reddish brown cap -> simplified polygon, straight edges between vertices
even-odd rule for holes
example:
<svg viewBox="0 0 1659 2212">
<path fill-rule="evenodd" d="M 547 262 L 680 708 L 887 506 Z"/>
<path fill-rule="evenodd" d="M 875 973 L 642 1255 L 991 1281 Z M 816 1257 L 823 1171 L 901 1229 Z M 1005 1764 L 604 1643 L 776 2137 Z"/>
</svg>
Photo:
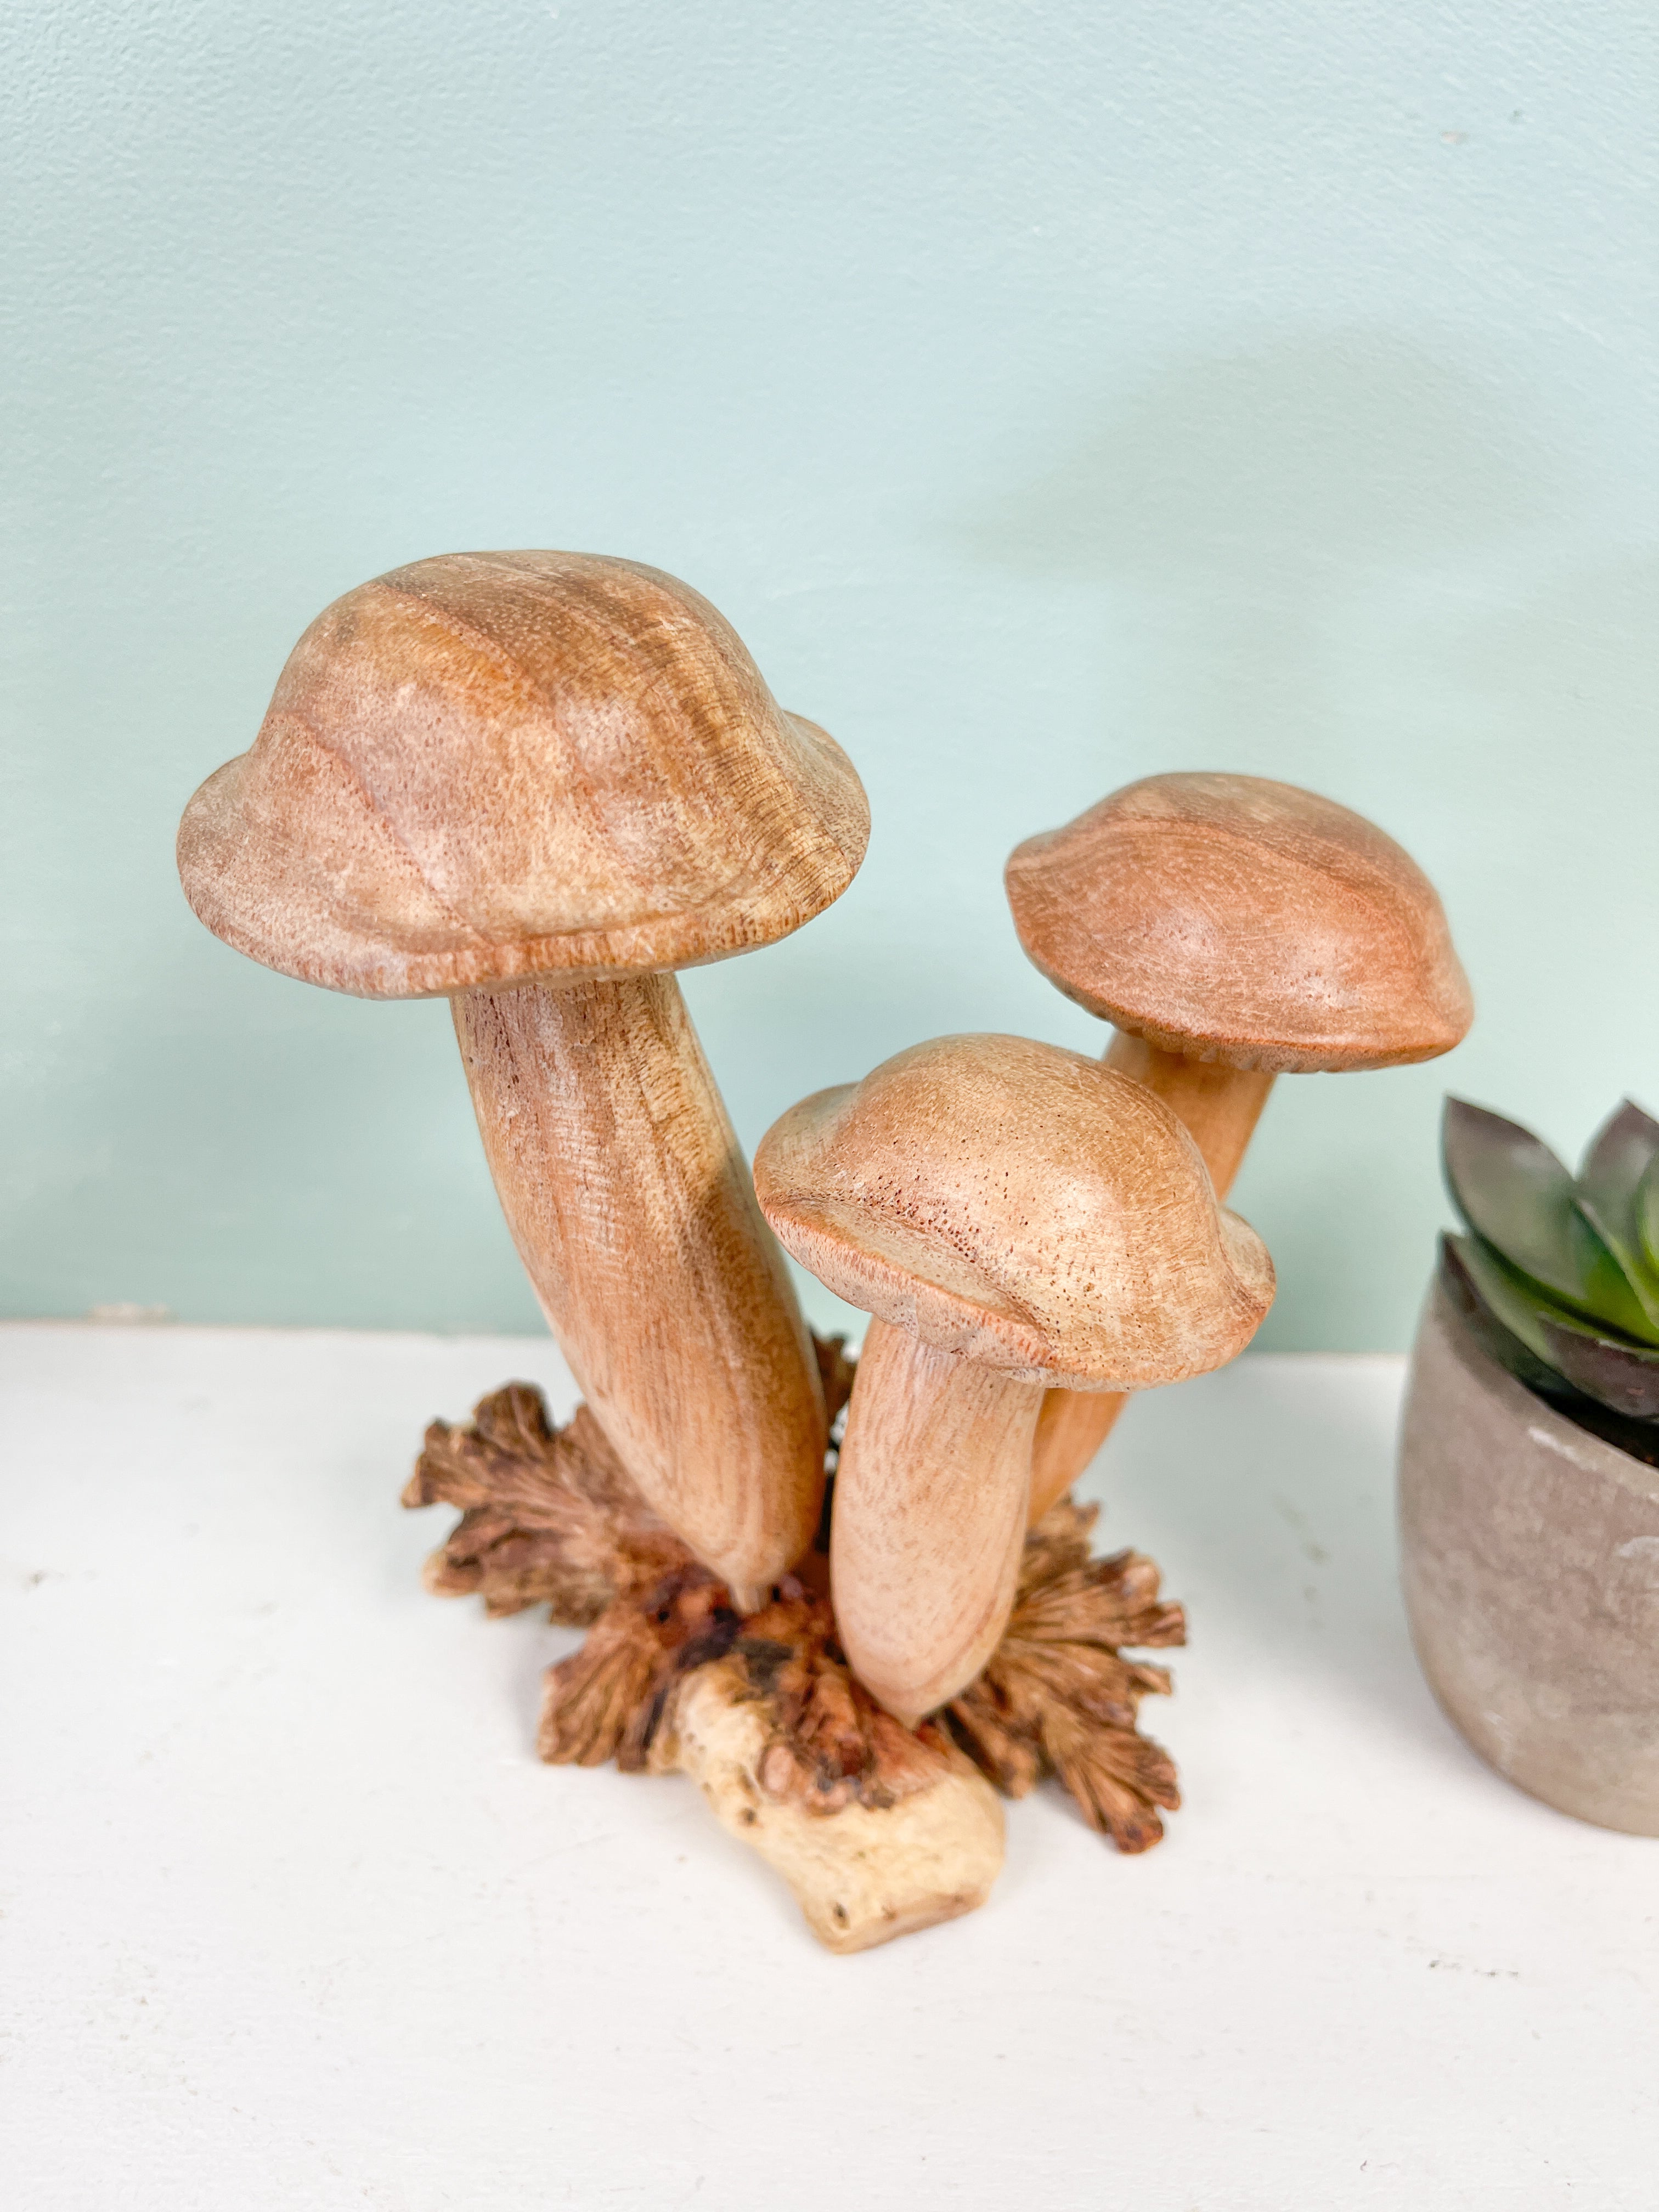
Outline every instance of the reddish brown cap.
<svg viewBox="0 0 1659 2212">
<path fill-rule="evenodd" d="M 706 963 L 783 938 L 840 896 L 861 861 L 868 835 L 868 805 L 852 764 L 824 732 L 779 709 L 738 635 L 708 602 L 671 575 L 623 561 L 556 551 L 457 554 L 412 563 L 350 592 L 313 622 L 289 657 L 254 747 L 210 777 L 187 807 L 178 839 L 180 876 L 197 915 L 235 949 L 287 974 L 364 996 L 422 996 L 542 975 L 575 981 Z"/>
<path fill-rule="evenodd" d="M 1271 1304 L 1273 1273 L 1264 1247 L 1247 1224 L 1217 1205 L 1197 1147 L 1168 1107 L 1143 1085 L 1080 1054 L 1010 1036 L 967 1036 L 939 1039 L 899 1054 L 862 1080 L 809 1097 L 775 1123 L 756 1153 L 755 1178 L 763 1208 L 784 1245 L 837 1295 L 930 1344 L 1035 1382 L 1081 1389 L 1139 1387 L 1176 1380 L 1225 1364 L 1248 1344 Z"/>
<path fill-rule="evenodd" d="M 1194 1059 L 1279 1072 L 1363 1069 L 1428 1060 L 1453 1048 L 1468 1030 L 1473 1004 L 1437 892 L 1408 855 L 1378 828 L 1334 802 L 1287 784 L 1230 774 L 1167 774 L 1127 785 L 1061 829 L 1023 842 L 1007 862 L 1006 887 L 1020 940 L 1030 957 L 1066 994 L 1124 1031 Z"/>
</svg>

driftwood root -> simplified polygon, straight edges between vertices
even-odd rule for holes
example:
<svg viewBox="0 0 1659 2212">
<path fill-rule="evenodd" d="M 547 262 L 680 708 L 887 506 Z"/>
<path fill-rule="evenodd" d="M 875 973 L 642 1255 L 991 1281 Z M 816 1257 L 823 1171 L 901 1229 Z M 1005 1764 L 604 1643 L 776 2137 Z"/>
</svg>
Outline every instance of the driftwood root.
<svg viewBox="0 0 1659 2212">
<path fill-rule="evenodd" d="M 817 1547 L 758 1612 L 739 1617 L 725 1587 L 647 1507 L 586 1406 L 556 1428 L 533 1386 L 513 1382 L 481 1401 L 467 1427 L 434 1423 L 402 1501 L 410 1507 L 451 1503 L 462 1516 L 425 1569 L 426 1586 L 440 1595 L 477 1594 L 494 1617 L 545 1603 L 554 1621 L 590 1629 L 580 1650 L 547 1671 L 538 1743 L 548 1761 L 691 1774 L 723 1822 L 788 1879 L 815 1934 L 833 1950 L 858 1950 L 982 1903 L 1001 1862 L 1002 1818 L 995 1791 L 1017 1798 L 1052 1776 L 1070 1792 L 1086 1822 L 1126 1852 L 1145 1851 L 1164 1834 L 1161 1814 L 1180 1804 L 1173 1762 L 1137 1729 L 1139 1699 L 1170 1690 L 1168 1672 L 1125 1651 L 1181 1644 L 1186 1630 L 1181 1608 L 1159 1599 L 1157 1566 L 1133 1551 L 1092 1559 L 1089 1540 L 1097 1510 L 1062 1499 L 1028 1535 L 1016 1603 L 1002 1642 L 982 1673 L 943 1711 L 910 1731 L 879 1707 L 846 1667 L 826 1590 L 827 1510 Z M 853 1370 L 839 1339 L 817 1346 L 832 1419 L 845 1404 Z"/>
</svg>

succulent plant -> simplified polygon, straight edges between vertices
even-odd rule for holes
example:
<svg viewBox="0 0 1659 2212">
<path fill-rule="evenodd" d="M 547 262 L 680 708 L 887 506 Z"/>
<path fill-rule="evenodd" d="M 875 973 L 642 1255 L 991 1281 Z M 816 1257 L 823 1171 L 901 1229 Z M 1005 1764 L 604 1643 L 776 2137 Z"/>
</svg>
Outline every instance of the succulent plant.
<svg viewBox="0 0 1659 2212">
<path fill-rule="evenodd" d="M 1593 1138 L 1576 1176 L 1528 1129 L 1467 1101 L 1448 1097 L 1443 1127 L 1443 1161 L 1449 1193 L 1469 1233 L 1442 1238 L 1441 1277 L 1454 1302 L 1505 1367 L 1586 1425 L 1659 1464 L 1659 1121 L 1626 1099 Z"/>
</svg>

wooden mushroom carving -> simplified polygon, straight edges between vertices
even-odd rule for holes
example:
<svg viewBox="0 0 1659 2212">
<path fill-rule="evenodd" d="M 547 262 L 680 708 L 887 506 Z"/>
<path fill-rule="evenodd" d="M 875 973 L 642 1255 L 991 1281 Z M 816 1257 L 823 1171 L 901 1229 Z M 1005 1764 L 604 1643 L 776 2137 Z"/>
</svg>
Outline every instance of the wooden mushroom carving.
<svg viewBox="0 0 1659 2212">
<path fill-rule="evenodd" d="M 1046 1386 L 1093 1392 L 1174 1381 L 1224 1364 L 1248 1343 L 1272 1301 L 1272 1265 L 1249 1225 L 1218 1206 L 1195 1146 L 1172 1112 L 1146 1088 L 1086 1056 L 1010 1036 L 946 1037 L 899 1054 L 860 1082 L 811 1096 L 777 1121 L 757 1149 L 754 1175 L 763 1208 L 787 1248 L 838 1295 L 872 1314 L 841 1448 L 830 1554 L 835 1613 L 848 1663 L 874 1696 L 908 1725 L 945 1702 L 979 1673 L 1000 1638 L 1012 1599 L 1026 1517 L 1032 1440 Z"/>
<path fill-rule="evenodd" d="M 1021 944 L 1036 965 L 1066 995 L 1117 1028 L 1105 1061 L 1164 1098 L 1194 1137 L 1218 1196 L 1226 1196 L 1277 1073 L 1376 1068 L 1430 1060 L 1459 1043 L 1473 1018 L 1471 995 L 1434 888 L 1401 848 L 1367 820 L 1326 798 L 1274 781 L 1224 774 L 1167 774 L 1130 783 L 1060 830 L 1026 840 L 1007 862 L 1006 889 Z M 1121 1409 L 1122 1398 L 1055 1391 L 1043 1405 L 1034 1456 L 1030 1513 L 1036 1522 L 1083 1471 Z"/>
<path fill-rule="evenodd" d="M 369 998 L 448 995 L 485 1149 L 511 1231 L 550 1325 L 602 1425 L 652 1505 L 750 1607 L 810 1541 L 821 1505 L 825 1419 L 814 1360 L 789 1283 L 672 972 L 773 943 L 808 921 L 846 889 L 863 857 L 869 817 L 859 778 L 833 739 L 777 707 L 739 639 L 712 606 L 673 577 L 625 562 L 565 552 L 459 554 L 417 562 L 362 586 L 325 610 L 294 648 L 253 747 L 210 778 L 186 809 L 179 836 L 179 873 L 198 917 L 234 948 L 291 976 Z"/>
</svg>

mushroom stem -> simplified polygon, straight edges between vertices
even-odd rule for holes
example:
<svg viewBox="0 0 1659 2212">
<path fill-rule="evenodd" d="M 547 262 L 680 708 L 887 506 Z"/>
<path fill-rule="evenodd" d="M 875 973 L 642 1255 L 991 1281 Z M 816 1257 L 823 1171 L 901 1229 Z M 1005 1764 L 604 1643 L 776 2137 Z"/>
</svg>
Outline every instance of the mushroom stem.
<svg viewBox="0 0 1659 2212">
<path fill-rule="evenodd" d="M 1034 1431 L 1043 1387 L 925 1345 L 895 1324 L 872 1318 L 860 1358 L 839 1457 L 831 1538 L 831 1585 L 838 1632 L 851 1668 L 875 1697 L 908 1727 L 946 1701 L 981 1671 L 1000 1640 L 1013 1601 L 1022 1547 Z"/>
<path fill-rule="evenodd" d="M 1164 1101 L 1192 1135 L 1206 1163 L 1217 1198 L 1225 1200 L 1275 1079 L 1273 1072 L 1239 1068 L 1212 1061 L 1198 1061 L 1164 1050 L 1136 1036 L 1116 1031 L 1103 1057 L 1106 1065 L 1140 1082 Z"/>
<path fill-rule="evenodd" d="M 1087 1393 L 1050 1388 L 1044 1394 L 1033 1443 L 1028 1525 L 1035 1527 L 1088 1467 L 1133 1394 L 1114 1391 Z"/>
<path fill-rule="evenodd" d="M 1226 1198 L 1275 1078 L 1270 1071 L 1237 1069 L 1218 1062 L 1193 1060 L 1122 1032 L 1115 1032 L 1103 1057 L 1106 1065 L 1142 1083 L 1163 1099 L 1188 1129 L 1205 1161 L 1218 1200 Z M 1046 1393 L 1033 1449 L 1029 1521 L 1036 1525 L 1085 1471 L 1116 1421 L 1129 1394 L 1051 1391 Z"/>
<path fill-rule="evenodd" d="M 647 974 L 617 981 L 468 990 L 453 994 L 454 1023 L 485 1152 L 510 1231 L 551 1328 L 601 1425 L 652 1505 L 730 1586 L 739 1612 L 749 1612 L 811 1541 L 821 1508 L 826 1425 L 817 1369 L 781 1251 L 760 1213 L 741 1152 L 672 975 Z"/>
</svg>

